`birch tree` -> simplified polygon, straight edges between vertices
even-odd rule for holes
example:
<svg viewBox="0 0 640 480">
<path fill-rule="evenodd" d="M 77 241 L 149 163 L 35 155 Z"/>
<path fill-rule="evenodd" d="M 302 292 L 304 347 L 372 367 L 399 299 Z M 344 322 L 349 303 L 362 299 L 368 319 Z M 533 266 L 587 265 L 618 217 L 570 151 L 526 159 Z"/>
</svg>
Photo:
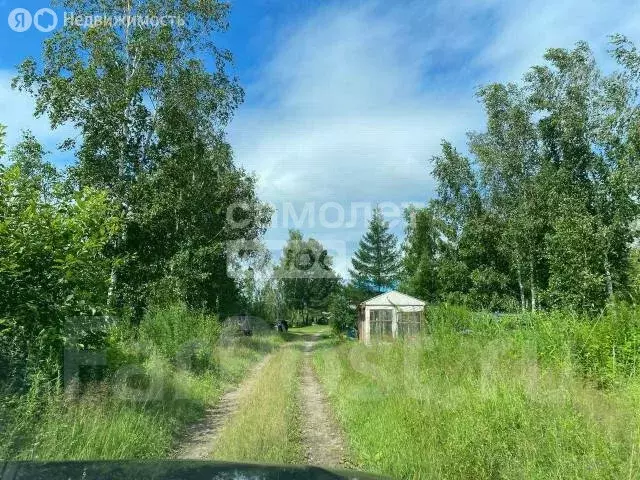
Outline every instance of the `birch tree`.
<svg viewBox="0 0 640 480">
<path fill-rule="evenodd" d="M 254 191 L 255 180 L 233 165 L 231 151 L 224 139 L 223 130 L 243 96 L 237 81 L 228 75 L 231 54 L 216 47 L 212 39 L 227 28 L 228 4 L 220 1 L 122 0 L 107 3 L 97 0 L 64 0 L 59 4 L 79 18 L 94 15 L 114 19 L 83 26 L 70 22 L 45 41 L 41 60 L 27 59 L 21 64 L 14 86 L 35 96 L 37 115 L 47 115 L 53 128 L 69 123 L 78 135 L 64 142 L 60 147 L 74 152 L 78 162 L 71 167 L 71 177 L 76 185 L 105 188 L 121 210 L 125 223 L 121 236 L 111 248 L 125 260 L 112 272 L 109 298 L 112 305 L 134 303 L 137 311 L 143 306 L 150 286 L 167 276 L 174 278 L 172 290 L 186 294 L 189 302 L 211 306 L 213 289 L 233 297 L 234 284 L 225 277 L 224 242 L 236 238 L 255 238 L 266 226 L 266 209 L 257 201 Z M 229 206 L 241 201 L 246 219 L 231 225 L 225 219 Z M 153 22 L 161 16 L 171 21 Z"/>
</svg>

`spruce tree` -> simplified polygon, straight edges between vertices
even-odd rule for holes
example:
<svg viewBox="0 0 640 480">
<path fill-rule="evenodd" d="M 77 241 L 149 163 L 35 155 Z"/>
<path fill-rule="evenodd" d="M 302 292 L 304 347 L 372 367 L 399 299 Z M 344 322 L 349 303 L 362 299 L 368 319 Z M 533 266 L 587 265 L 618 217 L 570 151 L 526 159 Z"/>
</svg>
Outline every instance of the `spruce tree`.
<svg viewBox="0 0 640 480">
<path fill-rule="evenodd" d="M 369 224 L 369 229 L 361 240 L 352 260 L 353 268 L 349 270 L 353 286 L 361 290 L 376 292 L 381 292 L 386 289 L 394 287 L 399 278 L 401 269 L 400 256 L 395 235 L 389 232 L 389 224 L 385 221 L 380 209 L 376 208 L 373 212 L 373 216 Z"/>
</svg>

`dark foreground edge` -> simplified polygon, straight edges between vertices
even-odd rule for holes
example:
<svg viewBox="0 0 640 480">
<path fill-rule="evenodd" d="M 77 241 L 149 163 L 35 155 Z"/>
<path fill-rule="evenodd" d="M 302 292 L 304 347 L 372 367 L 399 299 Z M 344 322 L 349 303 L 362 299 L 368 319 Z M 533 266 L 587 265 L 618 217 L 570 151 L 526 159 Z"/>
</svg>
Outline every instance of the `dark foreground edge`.
<svg viewBox="0 0 640 480">
<path fill-rule="evenodd" d="M 162 461 L 76 461 L 54 462 L 22 462 L 16 461 L 4 462 L 0 461 L 0 480 L 7 480 L 87 480 L 120 479 L 145 480 L 149 479 L 160 480 L 192 480 L 271 479 L 285 480 L 292 479 L 329 479 L 371 480 L 385 478 L 378 476 L 352 471 L 331 470 L 310 466 L 281 466 L 204 461 L 160 460 Z"/>
</svg>

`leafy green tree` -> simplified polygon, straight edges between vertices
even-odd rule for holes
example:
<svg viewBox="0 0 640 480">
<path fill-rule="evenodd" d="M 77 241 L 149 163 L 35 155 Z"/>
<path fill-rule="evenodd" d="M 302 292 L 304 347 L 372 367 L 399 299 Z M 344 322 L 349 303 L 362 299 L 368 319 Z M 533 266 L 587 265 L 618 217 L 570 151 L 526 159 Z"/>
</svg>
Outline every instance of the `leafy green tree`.
<svg viewBox="0 0 640 480">
<path fill-rule="evenodd" d="M 101 23 L 85 28 L 68 23 L 45 41 L 41 62 L 29 58 L 23 62 L 13 85 L 34 95 L 37 115 L 47 115 L 53 128 L 70 123 L 80 132 L 81 141 L 66 140 L 62 148 L 74 149 L 78 161 L 70 170 L 74 185 L 107 190 L 113 202 L 119 206 L 124 223 L 120 237 L 114 240 L 111 251 L 123 259 L 110 275 L 109 304 L 124 309 L 131 308 L 138 319 L 150 296 L 174 296 L 194 306 L 212 309 L 219 304 L 232 311 L 238 300 L 238 286 L 226 276 L 226 244 L 239 238 L 254 239 L 265 229 L 269 214 L 255 196 L 255 179 L 233 165 L 231 150 L 223 136 L 223 130 L 244 95 L 237 82 L 226 73 L 231 54 L 214 46 L 211 36 L 227 28 L 228 3 L 220 2 L 158 0 L 142 1 L 118 0 L 114 2 L 65 0 L 59 4 L 79 16 L 99 13 L 105 16 L 136 16 L 173 15 L 177 21 L 160 25 Z M 229 222 L 229 210 L 239 213 Z"/>
<path fill-rule="evenodd" d="M 87 187 L 77 192 L 68 192 L 61 177 L 52 166 L 43 159 L 44 151 L 32 135 L 27 134 L 10 154 L 11 164 L 0 172 L 0 290 L 10 294 L 0 295 L 0 350 L 10 358 L 3 358 L 2 374 L 7 382 L 24 382 L 28 376 L 27 368 L 46 368 L 48 374 L 57 374 L 62 364 L 62 348 L 76 332 L 76 319 L 87 316 L 94 317 L 97 329 L 106 322 L 106 304 L 110 272 L 116 259 L 105 254 L 108 245 L 119 232 L 121 221 L 106 192 Z M 87 349 L 97 345 L 86 344 Z"/>
<path fill-rule="evenodd" d="M 127 284 L 135 285 L 143 278 L 142 293 L 150 289 L 158 291 L 158 295 L 170 296 L 198 308 L 203 307 L 223 313 L 232 313 L 240 308 L 242 301 L 238 282 L 227 274 L 230 242 L 257 239 L 262 235 L 270 219 L 270 210 L 259 201 L 255 192 L 255 179 L 233 164 L 230 148 L 220 144 L 215 150 L 189 160 L 181 158 L 166 159 L 161 169 L 141 188 L 139 214 L 133 221 L 129 237 L 135 257 L 129 259 L 122 272 Z M 187 162 L 188 168 L 182 168 L 183 162 Z"/>
<path fill-rule="evenodd" d="M 480 182 L 469 158 L 462 155 L 446 140 L 442 145 L 442 154 L 432 158 L 433 169 L 432 173 L 438 182 L 436 191 L 437 195 L 428 208 L 435 231 L 431 233 L 430 245 L 435 246 L 432 265 L 439 299 L 468 304 L 474 308 L 505 309 L 505 299 L 510 293 L 510 284 L 507 272 L 508 265 L 500 248 L 500 240 L 496 233 L 502 230 L 500 218 L 486 205 L 486 200 L 481 194 Z M 416 242 L 409 237 L 409 243 Z"/>
<path fill-rule="evenodd" d="M 443 141 L 442 146 L 442 154 L 432 157 L 431 162 L 433 166 L 432 173 L 437 182 L 436 192 L 437 196 L 431 203 L 432 210 L 438 220 L 440 243 L 439 253 L 438 284 L 442 295 L 445 299 L 451 294 L 458 296 L 465 295 L 470 287 L 470 274 L 468 266 L 462 261 L 459 254 L 460 240 L 466 222 L 472 211 L 477 210 L 480 199 L 477 189 L 477 181 L 469 159 L 461 155 L 449 142 Z"/>
<path fill-rule="evenodd" d="M 287 307 L 295 313 L 302 315 L 303 323 L 309 323 L 310 315 L 318 315 L 327 307 L 329 296 L 337 289 L 339 282 L 339 277 L 333 270 L 333 260 L 324 247 L 320 242 L 312 238 L 305 240 L 301 232 L 295 230 L 291 230 L 279 264 L 275 269 L 275 276 L 278 280 L 279 289 Z"/>
<path fill-rule="evenodd" d="M 272 276 L 265 284 L 258 288 L 255 294 L 255 300 L 250 307 L 249 310 L 252 314 L 257 316 L 272 324 L 283 318 L 286 313 L 286 303 L 282 292 L 274 278 Z"/>
<path fill-rule="evenodd" d="M 397 239 L 389 230 L 389 224 L 385 221 L 380 208 L 375 208 L 367 231 L 361 240 L 352 260 L 352 267 L 349 271 L 353 285 L 364 291 L 381 292 L 386 289 L 395 287 L 400 278 L 401 268 L 400 256 L 397 244 Z"/>
<path fill-rule="evenodd" d="M 633 82 L 633 73 L 629 71 L 605 76 L 598 68 L 587 43 L 579 42 L 573 50 L 550 49 L 545 56 L 549 66 L 535 67 L 526 79 L 532 92 L 531 101 L 538 111 L 544 111 L 548 114 L 538 122 L 547 159 L 554 167 L 553 179 L 546 186 L 556 200 L 553 210 L 554 230 L 549 236 L 550 285 L 562 285 L 563 290 L 551 287 L 556 305 L 563 304 L 577 308 L 599 307 L 606 301 L 611 300 L 616 290 L 626 290 L 631 230 L 631 224 L 637 214 L 637 201 L 633 195 L 636 189 L 631 180 L 638 161 L 631 159 L 638 125 L 637 86 Z M 569 272 L 557 262 L 563 256 L 582 260 L 574 265 L 572 273 L 576 280 L 570 284 L 561 279 Z M 618 38 L 615 56 L 620 59 L 630 52 L 629 45 Z M 586 292 L 590 292 L 587 302 L 574 303 Z M 593 245 L 585 258 L 584 243 Z M 593 288 L 592 282 L 599 283 L 599 295 Z"/>
<path fill-rule="evenodd" d="M 501 246 L 499 233 L 503 227 L 500 221 L 484 206 L 478 205 L 478 210 L 473 212 L 462 230 L 458 247 L 458 257 L 469 273 L 469 287 L 465 293 L 467 297 L 466 302 L 475 309 L 502 310 L 511 307 L 508 299 L 513 293 L 509 276 L 509 265 Z"/>
<path fill-rule="evenodd" d="M 547 229 L 543 191 L 538 191 L 541 168 L 541 160 L 539 136 L 532 119 L 533 112 L 524 90 L 515 85 L 492 84 L 479 89 L 478 96 L 484 105 L 487 115 L 487 131 L 470 135 L 470 148 L 475 154 L 480 167 L 480 176 L 487 193 L 486 199 L 487 207 L 502 226 L 495 231 L 502 233 L 501 246 L 502 254 L 508 257 L 511 265 L 511 275 L 515 273 L 518 286 L 521 310 L 525 309 L 528 303 L 535 311 L 541 287 L 545 285 L 544 240 Z"/>
<path fill-rule="evenodd" d="M 616 297 L 627 298 L 632 286 L 629 264 L 634 222 L 638 217 L 640 110 L 639 104 L 640 56 L 633 45 L 622 36 L 613 36 L 613 55 L 623 70 L 606 76 L 600 71 L 587 44 L 579 42 L 573 50 L 549 49 L 545 56 L 546 64 L 533 67 L 521 85 L 490 84 L 477 92 L 487 114 L 487 129 L 469 134 L 470 159 L 461 155 L 447 142 L 443 142 L 442 154 L 433 158 L 437 195 L 416 225 L 409 226 L 405 243 L 405 284 L 416 291 L 428 292 L 434 288 L 430 278 L 436 277 L 435 298 L 469 304 L 476 308 L 509 308 L 517 301 L 521 309 L 560 308 L 596 311 Z"/>
<path fill-rule="evenodd" d="M 405 237 L 402 247 L 403 255 L 402 260 L 403 264 L 401 285 L 403 291 L 427 300 L 436 300 L 438 293 L 438 260 L 437 255 L 440 248 L 440 234 L 441 230 L 437 225 L 437 219 L 431 208 L 423 208 L 409 207 L 405 212 L 406 227 L 405 232 Z"/>
</svg>

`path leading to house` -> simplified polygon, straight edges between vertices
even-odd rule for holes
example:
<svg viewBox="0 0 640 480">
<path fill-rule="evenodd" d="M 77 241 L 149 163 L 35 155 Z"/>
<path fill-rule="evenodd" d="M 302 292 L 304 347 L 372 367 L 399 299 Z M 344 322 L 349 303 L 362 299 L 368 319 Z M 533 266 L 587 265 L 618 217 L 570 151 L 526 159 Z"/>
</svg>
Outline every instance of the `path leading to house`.
<svg viewBox="0 0 640 480">
<path fill-rule="evenodd" d="M 322 336 L 318 333 L 306 337 L 303 343 L 304 359 L 302 368 L 300 389 L 302 416 L 303 421 L 302 432 L 304 451 L 307 463 L 327 467 L 336 467 L 344 465 L 346 460 L 346 450 L 342 432 L 334 417 L 323 390 L 311 365 L 313 349 Z"/>
<path fill-rule="evenodd" d="M 301 347 L 303 354 L 299 380 L 299 400 L 302 456 L 305 463 L 332 468 L 346 465 L 346 450 L 343 434 L 335 419 L 322 387 L 312 367 L 313 350 L 326 333 L 326 329 L 319 333 L 318 327 L 306 327 L 292 332 L 293 341 L 287 344 L 292 348 Z M 268 355 L 252 369 L 245 380 L 235 389 L 224 394 L 216 406 L 209 409 L 202 421 L 190 427 L 185 437 L 186 441 L 177 452 L 176 457 L 182 459 L 210 459 L 219 439 L 223 441 L 221 433 L 236 424 L 236 420 L 243 418 L 243 408 L 257 408 L 264 411 L 250 416 L 249 425 L 245 424 L 243 428 L 252 429 L 251 422 L 255 419 L 264 420 L 270 406 L 269 402 L 247 402 L 262 382 L 269 369 L 265 367 L 269 362 L 278 358 L 279 353 L 275 352 Z M 264 438 L 251 440 L 251 435 L 242 436 L 244 442 L 255 442 L 255 445 L 243 445 L 240 457 L 265 454 L 261 449 L 278 444 L 277 440 L 263 445 Z M 256 461 L 256 458 L 233 458 L 234 461 Z M 285 385 L 272 385 L 276 389 L 282 389 Z M 256 431 L 261 431 L 258 425 Z"/>
<path fill-rule="evenodd" d="M 176 456 L 180 459 L 190 459 L 199 460 L 210 459 L 211 453 L 214 449 L 217 437 L 222 428 L 238 410 L 242 399 L 246 397 L 252 390 L 263 369 L 273 354 L 268 354 L 260 362 L 251 369 L 246 379 L 236 388 L 223 394 L 219 402 L 208 410 L 203 419 L 189 428 L 185 436 L 186 441 L 179 449 Z"/>
</svg>

